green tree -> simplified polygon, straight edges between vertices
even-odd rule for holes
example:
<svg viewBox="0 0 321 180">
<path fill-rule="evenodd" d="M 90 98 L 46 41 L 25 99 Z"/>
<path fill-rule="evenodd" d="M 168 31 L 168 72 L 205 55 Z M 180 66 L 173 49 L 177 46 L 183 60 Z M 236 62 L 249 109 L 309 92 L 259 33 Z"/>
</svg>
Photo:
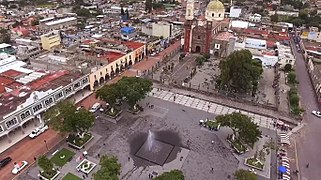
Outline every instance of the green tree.
<svg viewBox="0 0 321 180">
<path fill-rule="evenodd" d="M 97 171 L 97 172 L 93 174 L 93 179 L 96 180 L 119 180 L 118 175 L 120 175 L 121 165 L 122 164 L 118 163 L 117 157 L 113 156 L 114 157 L 109 157 L 106 155 L 105 155 L 101 157 L 100 160 L 101 169 Z"/>
<path fill-rule="evenodd" d="M 33 26 L 39 25 L 39 19 L 36 19 L 32 21 L 31 24 Z"/>
<path fill-rule="evenodd" d="M 145 12 L 146 10 L 149 14 L 152 10 L 153 8 L 153 1 L 151 0 L 146 0 L 145 3 Z"/>
<path fill-rule="evenodd" d="M 278 22 L 278 15 L 276 14 L 272 15 L 271 14 L 271 18 L 270 16 L 272 22 Z"/>
<path fill-rule="evenodd" d="M 305 21 L 299 18 L 295 18 L 290 21 L 296 26 L 302 26 L 305 22 Z"/>
<path fill-rule="evenodd" d="M 258 179 L 257 175 L 256 175 L 253 173 L 249 171 L 242 169 L 237 170 L 234 174 L 234 176 L 235 180 L 256 180 Z"/>
<path fill-rule="evenodd" d="M 124 77 L 119 81 L 117 82 L 117 86 L 120 93 L 121 93 L 121 97 L 126 97 L 128 105 L 133 108 L 136 109 L 137 102 L 142 99 L 145 98 L 146 94 L 152 90 L 152 83 L 150 80 L 142 78 L 136 77 Z"/>
<path fill-rule="evenodd" d="M 259 139 L 262 135 L 262 132 L 258 129 L 258 125 L 257 125 L 251 121 L 251 118 L 247 116 L 240 113 L 231 113 L 233 114 L 220 115 L 216 117 L 217 122 L 222 124 L 221 125 L 221 126 L 225 126 L 231 128 L 235 137 L 239 139 L 246 144 L 253 148 L 254 145 Z"/>
<path fill-rule="evenodd" d="M 299 11 L 299 18 L 305 21 L 308 19 L 309 15 L 309 10 L 307 9 L 303 9 Z"/>
<path fill-rule="evenodd" d="M 71 102 L 67 101 L 64 101 L 60 102 L 55 106 L 49 109 L 44 115 L 44 117 L 53 128 L 54 129 L 60 132 L 65 133 L 71 133 L 75 134 L 78 133 L 80 137 L 83 137 L 84 133 L 86 133 L 89 129 L 94 123 L 95 118 L 93 114 L 86 110 L 82 108 L 81 109 L 77 111 L 76 107 Z"/>
<path fill-rule="evenodd" d="M 111 108 L 111 112 L 115 111 L 114 110 L 115 105 L 117 101 L 117 99 L 120 99 L 121 97 L 121 95 L 118 88 L 117 89 L 117 84 L 112 84 L 110 85 L 106 85 L 99 89 L 96 93 L 96 97 L 98 97 L 106 102 L 110 104 Z"/>
<path fill-rule="evenodd" d="M 155 180 L 183 180 L 185 179 L 184 176 L 183 172 L 180 170 L 174 169 L 176 170 L 172 170 L 168 172 L 166 172 L 155 178 Z"/>
<path fill-rule="evenodd" d="M 89 18 L 93 15 L 90 13 L 90 10 L 83 8 L 79 8 L 81 9 L 76 9 L 75 12 L 77 15 L 78 16 L 88 18 Z"/>
<path fill-rule="evenodd" d="M 56 173 L 54 169 L 54 165 L 53 164 L 46 156 L 43 155 L 39 157 L 37 163 L 38 165 L 47 175 L 52 176 Z"/>
<path fill-rule="evenodd" d="M 200 56 L 201 57 L 198 57 L 195 59 L 196 63 L 198 66 L 202 66 L 204 63 L 206 59 L 204 57 Z"/>
<path fill-rule="evenodd" d="M 297 80 L 296 82 L 296 75 L 294 71 L 290 71 L 292 72 L 289 72 L 287 76 L 288 80 L 289 83 L 292 84 L 296 84 Z"/>
<path fill-rule="evenodd" d="M 221 73 L 220 74 L 217 83 L 218 88 L 221 89 L 226 90 L 230 92 L 236 92 L 245 93 L 251 91 L 253 92 L 253 85 L 257 83 L 259 80 L 263 71 L 262 65 L 260 61 L 252 59 L 252 55 L 250 51 L 246 50 L 239 50 L 241 51 L 236 51 L 231 54 L 223 61 L 221 61 L 220 66 Z"/>
<path fill-rule="evenodd" d="M 291 94 L 290 97 L 290 104 L 294 106 L 298 106 L 299 102 L 299 96 L 296 94 Z"/>
<path fill-rule="evenodd" d="M 286 64 L 284 67 L 284 71 L 287 72 L 293 71 L 292 70 L 292 65 L 290 64 Z"/>
</svg>

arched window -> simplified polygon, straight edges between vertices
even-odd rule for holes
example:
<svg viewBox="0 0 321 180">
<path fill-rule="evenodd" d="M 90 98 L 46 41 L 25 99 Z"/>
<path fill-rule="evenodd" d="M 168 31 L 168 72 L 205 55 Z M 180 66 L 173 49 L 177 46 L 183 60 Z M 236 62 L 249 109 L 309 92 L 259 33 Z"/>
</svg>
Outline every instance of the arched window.
<svg viewBox="0 0 321 180">
<path fill-rule="evenodd" d="M 221 17 L 221 14 L 219 14 L 219 17 Z"/>
<path fill-rule="evenodd" d="M 212 13 L 212 17 L 216 16 L 214 15 L 216 14 Z"/>
<path fill-rule="evenodd" d="M 191 16 L 191 9 L 188 9 L 187 13 L 188 11 L 187 16 Z"/>
</svg>

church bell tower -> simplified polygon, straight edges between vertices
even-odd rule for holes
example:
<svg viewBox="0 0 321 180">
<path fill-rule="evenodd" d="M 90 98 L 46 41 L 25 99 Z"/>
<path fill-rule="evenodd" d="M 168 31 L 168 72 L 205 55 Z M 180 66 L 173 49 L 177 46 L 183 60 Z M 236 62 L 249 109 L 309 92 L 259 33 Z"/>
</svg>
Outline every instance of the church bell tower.
<svg viewBox="0 0 321 180">
<path fill-rule="evenodd" d="M 191 34 L 192 30 L 192 26 L 194 18 L 194 0 L 187 0 L 186 11 L 185 19 L 184 30 L 184 52 L 190 52 Z"/>
</svg>

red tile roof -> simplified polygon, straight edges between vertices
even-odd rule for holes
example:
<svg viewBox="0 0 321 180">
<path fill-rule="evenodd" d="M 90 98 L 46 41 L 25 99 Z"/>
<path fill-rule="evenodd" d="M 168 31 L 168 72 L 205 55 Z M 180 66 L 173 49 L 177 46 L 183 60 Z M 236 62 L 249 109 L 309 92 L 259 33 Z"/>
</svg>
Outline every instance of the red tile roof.
<svg viewBox="0 0 321 180">
<path fill-rule="evenodd" d="M 231 38 L 235 36 L 231 33 L 229 32 L 222 32 L 218 34 L 215 38 L 216 40 L 225 41 L 229 41 L 230 37 Z"/>
<path fill-rule="evenodd" d="M 65 70 L 60 70 L 62 71 L 58 71 L 54 73 L 47 75 L 43 77 L 28 84 L 31 88 L 35 90 L 40 89 L 44 86 L 46 86 L 46 84 L 48 84 L 52 81 L 57 79 L 62 76 L 64 76 L 64 75 L 69 73 L 69 72 Z"/>
<path fill-rule="evenodd" d="M 16 82 L 12 79 L 7 77 L 0 76 L 0 94 L 4 93 L 5 91 L 5 87 L 10 84 L 14 82 Z"/>
<path fill-rule="evenodd" d="M 129 48 L 136 50 L 137 49 L 143 46 L 144 46 L 144 44 L 139 42 L 131 41 L 127 41 L 122 43 Z"/>
<path fill-rule="evenodd" d="M 264 35 L 268 35 L 269 34 L 268 31 L 264 30 L 257 29 L 253 29 L 249 28 L 250 29 L 245 29 L 245 31 L 243 32 L 250 34 Z"/>
<path fill-rule="evenodd" d="M 8 70 L 0 74 L 0 75 L 11 78 L 15 78 L 21 75 L 22 74 L 24 74 L 22 72 L 10 69 L 11 70 Z"/>
<path fill-rule="evenodd" d="M 118 59 L 123 56 L 123 54 L 115 52 L 108 52 L 104 54 L 103 58 L 105 58 L 110 63 L 117 60 Z"/>
</svg>

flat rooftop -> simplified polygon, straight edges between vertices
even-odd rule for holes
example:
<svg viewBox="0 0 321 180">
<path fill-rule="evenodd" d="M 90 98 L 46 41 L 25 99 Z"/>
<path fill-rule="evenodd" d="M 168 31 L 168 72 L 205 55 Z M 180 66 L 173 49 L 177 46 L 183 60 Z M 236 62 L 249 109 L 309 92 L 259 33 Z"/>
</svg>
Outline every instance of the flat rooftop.
<svg viewBox="0 0 321 180">
<path fill-rule="evenodd" d="M 77 18 L 75 17 L 70 17 L 62 19 L 61 19 L 53 21 L 52 21 L 45 23 L 47 26 L 51 26 L 67 22 L 75 20 L 77 20 Z"/>
</svg>

